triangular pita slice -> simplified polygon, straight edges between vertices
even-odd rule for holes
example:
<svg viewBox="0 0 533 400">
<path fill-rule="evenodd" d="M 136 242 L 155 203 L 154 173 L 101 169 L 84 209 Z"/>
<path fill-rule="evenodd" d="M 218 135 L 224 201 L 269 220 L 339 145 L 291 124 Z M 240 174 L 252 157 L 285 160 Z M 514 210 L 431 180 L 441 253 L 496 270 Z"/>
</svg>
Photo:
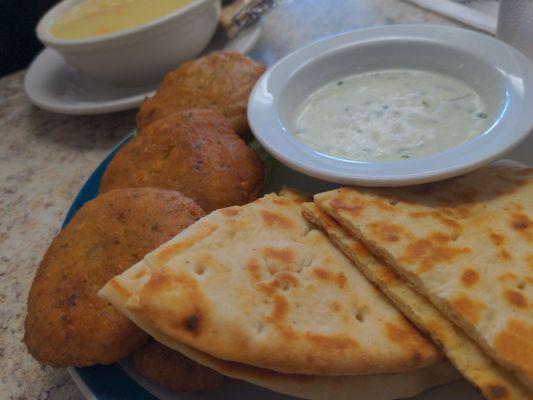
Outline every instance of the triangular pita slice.
<svg viewBox="0 0 533 400">
<path fill-rule="evenodd" d="M 370 281 L 380 288 L 411 321 L 424 331 L 428 332 L 436 343 L 441 347 L 448 358 L 463 375 L 467 379 L 478 388 L 487 399 L 494 400 L 526 400 L 531 399 L 532 395 L 528 388 L 507 371 L 496 363 L 489 357 L 459 328 L 455 326 L 425 298 L 414 290 L 388 266 L 374 257 L 361 241 L 352 236 L 338 223 L 330 216 L 311 203 L 306 203 L 303 207 L 303 215 L 310 221 L 318 226 L 326 232 L 332 241 L 344 254 L 348 256 Z"/>
<path fill-rule="evenodd" d="M 437 363 L 442 359 L 442 353 L 412 325 L 403 316 L 380 291 L 375 288 L 327 238 L 320 230 L 314 229 L 301 215 L 301 199 L 272 194 L 244 206 L 217 210 L 180 233 L 176 237 L 145 257 L 141 268 L 137 265 L 110 281 L 100 292 L 103 297 L 113 302 L 112 292 L 122 291 L 128 294 L 128 303 L 117 308 L 126 309 L 146 329 L 221 359 L 238 362 L 285 373 L 320 375 L 350 375 L 400 372 Z"/>
<path fill-rule="evenodd" d="M 315 196 L 315 202 L 346 227 L 373 252 L 381 257 L 395 270 L 480 345 L 487 354 L 511 371 L 529 387 L 533 387 L 533 169 L 513 162 L 499 162 L 462 177 L 420 186 L 390 189 L 366 189 L 344 188 Z"/>
<path fill-rule="evenodd" d="M 155 331 L 134 315 L 125 307 L 132 293 L 115 286 L 107 286 L 105 297 L 123 314 L 161 343 L 178 351 L 189 358 L 218 372 L 229 377 L 245 381 L 280 393 L 313 400 L 352 400 L 356 394 L 358 398 L 369 400 L 391 400 L 411 397 L 430 388 L 448 383 L 457 380 L 460 376 L 456 369 L 447 361 L 442 361 L 430 366 L 397 373 L 387 374 L 349 376 L 332 376 L 285 374 L 240 363 L 218 359 L 176 341 Z M 140 263 L 134 266 L 136 274 L 147 268 L 145 263 Z M 139 289 L 135 285 L 142 285 L 142 281 L 136 279 L 129 289 Z"/>
<path fill-rule="evenodd" d="M 371 400 L 393 400 L 410 398 L 428 389 L 455 381 L 461 377 L 458 371 L 446 360 L 433 365 L 403 372 L 387 374 L 344 376 L 306 375 L 284 374 L 243 364 L 219 360 L 184 345 L 178 346 L 180 352 L 199 363 L 211 368 L 224 375 L 251 383 L 281 393 L 312 400 L 353 400 L 355 396 L 360 399 Z"/>
</svg>

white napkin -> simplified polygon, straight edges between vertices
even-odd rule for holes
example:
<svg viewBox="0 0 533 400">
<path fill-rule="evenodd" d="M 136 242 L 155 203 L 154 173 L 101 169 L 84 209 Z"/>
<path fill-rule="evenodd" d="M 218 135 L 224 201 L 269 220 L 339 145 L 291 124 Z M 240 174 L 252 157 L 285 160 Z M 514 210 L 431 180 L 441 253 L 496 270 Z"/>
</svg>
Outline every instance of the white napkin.
<svg viewBox="0 0 533 400">
<path fill-rule="evenodd" d="M 506 42 L 521 51 L 533 61 L 533 1 L 529 0 L 502 0 L 501 5 L 501 14 L 499 18 L 498 38 Z"/>
<path fill-rule="evenodd" d="M 404 0 L 437 13 L 441 14 L 481 30 L 494 34 L 496 33 L 498 9 L 499 3 L 497 0 Z"/>
</svg>

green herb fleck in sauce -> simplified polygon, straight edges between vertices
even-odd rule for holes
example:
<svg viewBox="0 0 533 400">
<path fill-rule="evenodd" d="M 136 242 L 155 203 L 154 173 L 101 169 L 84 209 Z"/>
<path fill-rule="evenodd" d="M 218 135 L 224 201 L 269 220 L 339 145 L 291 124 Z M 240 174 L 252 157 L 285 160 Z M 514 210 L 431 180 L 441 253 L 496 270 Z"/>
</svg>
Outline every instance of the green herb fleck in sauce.
<svg viewBox="0 0 533 400">
<path fill-rule="evenodd" d="M 436 73 L 408 70 L 385 70 L 380 73 L 372 72 L 357 73 L 330 82 L 307 98 L 295 116 L 295 128 L 303 129 L 297 138 L 307 145 L 331 156 L 353 160 L 407 160 L 438 153 L 485 131 L 489 119 L 482 100 L 475 91 L 461 81 Z"/>
</svg>

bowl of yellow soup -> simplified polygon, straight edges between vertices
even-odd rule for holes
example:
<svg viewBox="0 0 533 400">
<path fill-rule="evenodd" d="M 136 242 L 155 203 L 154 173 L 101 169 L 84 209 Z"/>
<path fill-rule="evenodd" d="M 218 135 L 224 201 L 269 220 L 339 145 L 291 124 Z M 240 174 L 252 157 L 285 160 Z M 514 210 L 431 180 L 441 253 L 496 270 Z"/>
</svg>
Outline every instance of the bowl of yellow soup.
<svg viewBox="0 0 533 400">
<path fill-rule="evenodd" d="M 144 85 L 160 81 L 165 73 L 175 68 L 182 62 L 196 57 L 207 45 L 214 34 L 218 23 L 220 11 L 220 0 L 64 0 L 47 12 L 40 21 L 36 29 L 38 37 L 43 44 L 58 51 L 70 65 L 91 78 L 106 82 L 128 85 Z"/>
</svg>

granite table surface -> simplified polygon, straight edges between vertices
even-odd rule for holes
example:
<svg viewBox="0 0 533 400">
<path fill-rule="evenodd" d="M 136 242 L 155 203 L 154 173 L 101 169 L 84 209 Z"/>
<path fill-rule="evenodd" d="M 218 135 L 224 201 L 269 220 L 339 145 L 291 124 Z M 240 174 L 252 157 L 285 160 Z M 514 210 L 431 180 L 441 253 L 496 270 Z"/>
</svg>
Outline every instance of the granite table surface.
<svg viewBox="0 0 533 400">
<path fill-rule="evenodd" d="M 32 279 L 41 257 L 60 227 L 71 203 L 87 177 L 116 143 L 134 128 L 135 110 L 112 114 L 88 116 L 71 116 L 55 114 L 38 109 L 29 102 L 23 90 L 24 71 L 0 79 L 0 399 L 84 399 L 65 369 L 56 369 L 39 364 L 27 352 L 22 340 L 27 296 Z M 399 0 L 294 0 L 285 2 L 266 16 L 262 36 L 251 54 L 253 58 L 269 64 L 295 49 L 321 37 L 361 27 L 377 25 L 421 22 L 451 25 L 460 25 L 448 19 Z"/>
</svg>

